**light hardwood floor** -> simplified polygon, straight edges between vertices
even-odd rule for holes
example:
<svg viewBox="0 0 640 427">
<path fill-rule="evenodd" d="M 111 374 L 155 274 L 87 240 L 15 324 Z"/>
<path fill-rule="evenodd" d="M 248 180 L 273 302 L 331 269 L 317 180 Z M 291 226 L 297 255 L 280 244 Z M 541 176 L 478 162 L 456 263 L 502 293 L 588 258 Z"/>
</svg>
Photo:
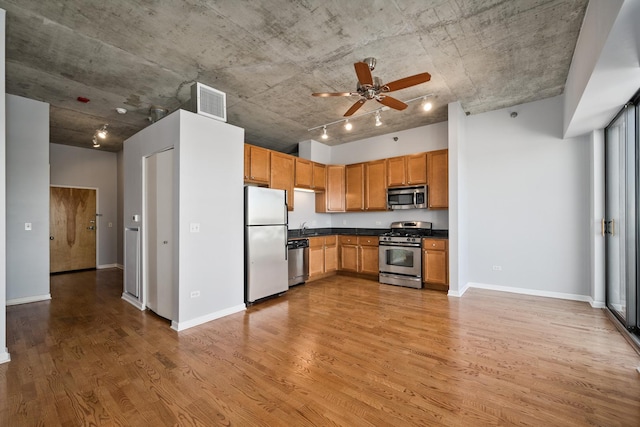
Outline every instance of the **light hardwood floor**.
<svg viewBox="0 0 640 427">
<path fill-rule="evenodd" d="M 256 305 L 245 311 L 176 334 L 167 321 L 147 312 L 140 312 L 120 299 L 123 274 L 118 270 L 103 270 L 51 276 L 52 301 L 7 307 L 8 345 L 12 361 L 0 366 L 0 426 L 77 426 L 86 425 L 155 426 L 328 426 L 470 426 L 493 425 L 545 426 L 640 426 L 640 359 L 603 313 L 583 303 L 471 289 L 459 300 L 439 292 L 395 287 L 349 277 L 334 277 L 291 289 L 286 295 Z"/>
</svg>

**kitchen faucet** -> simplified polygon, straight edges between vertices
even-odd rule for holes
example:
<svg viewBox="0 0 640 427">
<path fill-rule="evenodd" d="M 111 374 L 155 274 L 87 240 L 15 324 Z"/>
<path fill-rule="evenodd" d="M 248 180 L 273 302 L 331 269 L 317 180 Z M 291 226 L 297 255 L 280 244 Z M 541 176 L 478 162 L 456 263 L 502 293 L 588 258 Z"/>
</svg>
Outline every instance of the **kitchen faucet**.
<svg viewBox="0 0 640 427">
<path fill-rule="evenodd" d="M 301 234 L 304 235 L 307 229 L 308 229 L 306 225 L 306 222 L 302 222 L 300 225 Z"/>
</svg>

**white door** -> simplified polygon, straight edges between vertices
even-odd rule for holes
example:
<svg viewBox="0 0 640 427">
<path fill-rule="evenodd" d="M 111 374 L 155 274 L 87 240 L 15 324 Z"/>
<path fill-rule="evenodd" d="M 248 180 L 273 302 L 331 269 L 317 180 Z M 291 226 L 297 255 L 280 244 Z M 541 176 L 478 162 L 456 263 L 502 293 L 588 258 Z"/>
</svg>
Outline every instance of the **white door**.
<svg viewBox="0 0 640 427">
<path fill-rule="evenodd" d="M 173 219 L 174 200 L 173 181 L 173 148 L 146 158 L 145 177 L 145 207 L 147 243 L 146 247 L 148 276 L 147 281 L 147 307 L 159 315 L 168 319 L 175 320 L 175 289 L 173 277 L 174 248 L 173 233 L 174 224 Z"/>
</svg>

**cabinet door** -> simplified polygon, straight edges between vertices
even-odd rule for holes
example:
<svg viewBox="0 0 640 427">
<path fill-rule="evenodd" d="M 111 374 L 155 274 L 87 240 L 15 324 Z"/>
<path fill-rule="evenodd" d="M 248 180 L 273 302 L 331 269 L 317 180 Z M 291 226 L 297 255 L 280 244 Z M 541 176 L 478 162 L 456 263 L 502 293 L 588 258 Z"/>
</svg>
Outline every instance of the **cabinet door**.
<svg viewBox="0 0 640 427">
<path fill-rule="evenodd" d="M 270 176 L 270 150 L 255 146 L 249 145 L 249 174 L 248 181 L 259 183 L 269 184 Z M 245 160 L 246 158 L 246 151 L 245 153 Z"/>
<path fill-rule="evenodd" d="M 277 152 L 271 152 L 271 168 L 270 187 L 273 188 L 282 189 L 287 191 L 287 202 L 289 211 L 293 210 L 294 206 L 294 202 L 293 198 L 294 176 L 295 165 L 294 162 L 295 158 L 292 156 Z"/>
<path fill-rule="evenodd" d="M 344 177 L 345 167 L 341 165 L 327 165 L 327 175 L 325 196 L 326 210 L 328 212 L 344 212 L 345 208 L 345 175 Z"/>
<path fill-rule="evenodd" d="M 338 247 L 335 242 L 331 245 L 327 243 L 324 249 L 325 263 L 325 272 L 333 272 L 337 271 L 338 267 Z"/>
<path fill-rule="evenodd" d="M 324 237 L 313 237 L 309 239 L 309 277 L 312 278 L 325 272 L 324 267 L 325 262 L 324 257 Z"/>
<path fill-rule="evenodd" d="M 313 186 L 313 165 L 311 161 L 303 159 L 297 158 L 295 160 L 295 187 L 311 189 Z"/>
<path fill-rule="evenodd" d="M 428 283 L 444 285 L 447 285 L 447 251 L 425 249 L 427 250 L 423 250 L 423 281 Z"/>
<path fill-rule="evenodd" d="M 448 209 L 448 150 L 439 150 L 428 153 L 428 165 L 427 169 L 428 173 L 428 185 L 429 191 L 428 198 L 429 208 L 434 209 Z"/>
<path fill-rule="evenodd" d="M 365 210 L 387 210 L 386 195 L 386 167 L 387 163 L 384 159 L 382 160 L 373 161 L 365 163 Z"/>
<path fill-rule="evenodd" d="M 346 194 L 345 199 L 345 206 L 347 211 L 360 211 L 364 210 L 364 164 L 362 163 L 357 164 L 347 165 L 345 169 Z"/>
<path fill-rule="evenodd" d="M 406 156 L 407 178 L 407 184 L 411 185 L 420 184 L 427 184 L 427 173 L 428 169 L 427 164 L 427 153 L 421 153 L 417 154 Z"/>
<path fill-rule="evenodd" d="M 250 163 L 251 159 L 250 152 L 251 148 L 248 144 L 244 144 L 244 181 L 246 181 L 250 179 Z"/>
<path fill-rule="evenodd" d="M 317 163 L 313 163 L 313 190 L 326 190 L 326 166 L 322 164 Z"/>
<path fill-rule="evenodd" d="M 339 269 L 345 271 L 358 272 L 358 245 L 340 245 L 340 265 Z"/>
<path fill-rule="evenodd" d="M 366 246 L 360 245 L 360 261 L 359 265 L 361 274 L 362 273 L 374 275 L 378 275 L 379 271 L 379 263 L 378 259 L 379 253 L 378 246 Z"/>
<path fill-rule="evenodd" d="M 389 187 L 406 185 L 405 168 L 405 156 L 401 156 L 387 159 L 387 184 Z"/>
</svg>

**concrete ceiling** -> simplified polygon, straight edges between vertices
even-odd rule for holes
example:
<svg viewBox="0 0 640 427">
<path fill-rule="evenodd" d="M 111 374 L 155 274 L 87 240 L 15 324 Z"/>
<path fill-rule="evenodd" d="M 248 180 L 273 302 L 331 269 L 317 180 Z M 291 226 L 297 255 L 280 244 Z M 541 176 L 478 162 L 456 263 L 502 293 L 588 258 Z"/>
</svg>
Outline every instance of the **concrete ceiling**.
<svg viewBox="0 0 640 427">
<path fill-rule="evenodd" d="M 383 126 L 375 127 L 373 114 L 351 120 L 355 128 L 349 133 L 338 125 L 328 126 L 330 138 L 322 143 L 334 145 L 447 120 L 447 103 L 458 101 L 470 115 L 562 94 L 588 0 L 318 0 L 220 1 L 188 0 L 173 2 L 146 0 L 68 0 L 64 1 L 0 0 L 0 7 L 7 11 L 6 92 L 50 103 L 50 142 L 90 148 L 95 129 L 108 122 L 110 133 L 100 149 L 118 152 L 124 140 L 149 125 L 149 108 L 158 106 L 174 111 L 190 99 L 190 86 L 197 81 L 227 93 L 228 123 L 244 128 L 246 142 L 285 152 L 295 152 L 299 141 L 320 138 L 320 130 L 309 132 L 309 128 L 339 120 L 356 98 L 315 98 L 310 93 L 355 91 L 356 80 L 353 64 L 369 56 L 378 59 L 374 74 L 386 82 L 428 71 L 432 81 L 390 94 L 402 101 L 429 94 L 435 109 L 423 113 L 419 101 L 411 102 L 405 111 L 382 111 Z M 356 115 L 372 111 L 382 105 L 369 100 Z M 127 115 L 118 115 L 115 108 L 127 108 Z M 90 98 L 88 103 L 77 102 L 78 97 Z"/>
</svg>

